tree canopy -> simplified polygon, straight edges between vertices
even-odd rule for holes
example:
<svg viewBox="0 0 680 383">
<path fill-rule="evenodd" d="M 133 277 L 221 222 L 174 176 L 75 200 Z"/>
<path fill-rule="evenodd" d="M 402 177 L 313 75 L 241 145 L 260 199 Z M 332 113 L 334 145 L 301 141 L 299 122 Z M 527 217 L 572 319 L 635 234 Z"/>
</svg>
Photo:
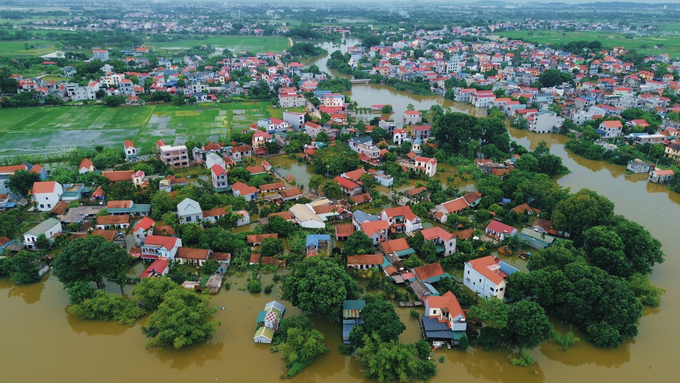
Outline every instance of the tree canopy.
<svg viewBox="0 0 680 383">
<path fill-rule="evenodd" d="M 71 241 L 60 255 L 56 257 L 53 263 L 54 272 L 58 279 L 69 289 L 77 281 L 93 282 L 99 285 L 103 282 L 103 277 L 116 281 L 120 286 L 131 261 L 130 255 L 116 243 L 108 242 L 101 236 L 88 236 Z"/>
<path fill-rule="evenodd" d="M 36 173 L 31 172 L 24 170 L 19 170 L 10 176 L 6 186 L 14 193 L 23 196 L 27 196 L 29 191 L 33 188 L 34 183 L 40 181 L 40 175 Z"/>
<path fill-rule="evenodd" d="M 360 346 L 365 334 L 377 334 L 383 342 L 389 342 L 391 341 L 398 342 L 400 334 L 406 330 L 406 326 L 401 322 L 393 306 L 390 302 L 381 299 L 377 299 L 367 303 L 361 313 L 364 323 L 359 326 L 355 326 L 350 334 L 350 339 L 355 346 Z"/>
<path fill-rule="evenodd" d="M 396 381 L 403 382 L 411 381 L 415 379 L 426 380 L 436 375 L 437 369 L 433 361 L 420 359 L 418 350 L 414 344 L 408 344 L 391 341 L 384 343 L 376 332 L 371 335 L 365 335 L 363 341 L 364 346 L 356 351 L 361 358 L 366 370 L 366 376 L 369 378 L 377 378 L 379 382 L 392 382 Z"/>
<path fill-rule="evenodd" d="M 286 341 L 279 346 L 283 353 L 283 357 L 288 361 L 285 366 L 288 370 L 285 375 L 286 378 L 291 378 L 301 371 L 314 360 L 316 356 L 326 354 L 329 350 L 323 343 L 324 337 L 322 333 L 314 329 L 308 330 L 296 328 L 291 328 L 287 330 Z"/>
<path fill-rule="evenodd" d="M 332 260 L 324 257 L 308 257 L 296 266 L 290 275 L 284 279 L 283 288 L 283 299 L 289 300 L 292 304 L 306 312 L 310 312 L 324 318 L 332 320 L 339 318 L 343 301 L 347 299 L 358 299 L 358 287 L 342 267 Z"/>
<path fill-rule="evenodd" d="M 148 319 L 146 326 L 141 327 L 144 333 L 151 338 L 147 343 L 147 348 L 154 348 L 159 347 L 176 349 L 202 341 L 208 338 L 216 331 L 216 327 L 222 323 L 211 318 L 217 312 L 217 308 L 209 306 L 210 296 L 200 295 L 186 289 L 180 288 L 167 291 L 163 301 L 158 308 Z"/>
<path fill-rule="evenodd" d="M 589 189 L 583 189 L 571 195 L 557 204 L 552 214 L 552 223 L 558 230 L 562 230 L 574 235 L 579 235 L 588 228 L 604 224 L 611 220 L 614 210 L 614 205 L 608 198 L 604 197 Z"/>
<path fill-rule="evenodd" d="M 137 303 L 147 311 L 152 311 L 158 308 L 163 301 L 167 292 L 181 287 L 169 278 L 164 276 L 157 278 L 143 278 L 140 283 L 135 286 L 132 293 Z"/>
<path fill-rule="evenodd" d="M 327 171 L 329 177 L 333 177 L 345 172 L 351 171 L 357 169 L 359 165 L 358 153 L 350 149 L 347 145 L 341 144 L 338 144 L 322 148 L 317 150 L 312 163 L 315 173 L 321 175 L 327 175 Z"/>
</svg>

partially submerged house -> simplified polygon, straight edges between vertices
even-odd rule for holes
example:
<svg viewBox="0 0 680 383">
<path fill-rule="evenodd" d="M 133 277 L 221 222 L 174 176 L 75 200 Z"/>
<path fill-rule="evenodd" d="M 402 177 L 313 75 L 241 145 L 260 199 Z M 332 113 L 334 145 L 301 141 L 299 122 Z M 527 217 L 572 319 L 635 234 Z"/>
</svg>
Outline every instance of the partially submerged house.
<svg viewBox="0 0 680 383">
<path fill-rule="evenodd" d="M 464 285 L 473 291 L 483 297 L 488 297 L 493 296 L 502 300 L 504 296 L 506 288 L 506 277 L 518 271 L 517 269 L 504 262 L 497 260 L 492 255 L 472 260 L 465 263 L 464 268 Z"/>
<path fill-rule="evenodd" d="M 286 306 L 276 301 L 273 301 L 266 304 L 264 310 L 259 312 L 256 321 L 258 328 L 255 333 L 254 338 L 254 343 L 272 343 L 275 331 L 277 331 L 279 323 L 285 312 Z"/>
<path fill-rule="evenodd" d="M 432 343 L 436 347 L 445 343 L 452 345 L 457 345 L 462 336 L 465 334 L 467 326 L 465 314 L 454 294 L 450 291 L 441 296 L 429 296 L 425 297 L 425 313 L 422 318 L 423 330 L 425 334 L 425 338 Z"/>
<path fill-rule="evenodd" d="M 366 304 L 365 300 L 345 300 L 343 303 L 343 344 L 350 344 L 349 335 L 352 330 L 355 326 L 363 324 L 363 321 L 361 317 L 361 313 Z"/>
</svg>

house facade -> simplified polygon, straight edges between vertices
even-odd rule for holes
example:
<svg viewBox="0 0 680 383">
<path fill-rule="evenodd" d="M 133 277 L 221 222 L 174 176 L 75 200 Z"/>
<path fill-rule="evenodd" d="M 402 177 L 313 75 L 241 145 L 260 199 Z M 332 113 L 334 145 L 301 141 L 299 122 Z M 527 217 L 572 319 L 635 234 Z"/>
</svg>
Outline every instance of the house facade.
<svg viewBox="0 0 680 383">
<path fill-rule="evenodd" d="M 39 182 L 35 182 L 33 186 L 33 199 L 36 205 L 37 210 L 43 212 L 51 211 L 57 204 L 60 200 L 63 190 L 62 185 L 55 181 L 41 181 Z"/>
<path fill-rule="evenodd" d="M 177 206 L 177 213 L 179 220 L 181 224 L 190 223 L 199 223 L 203 216 L 203 213 L 201 209 L 200 205 L 197 201 L 187 198 L 180 202 Z"/>
<path fill-rule="evenodd" d="M 41 234 L 44 234 L 47 239 L 49 240 L 62 232 L 62 226 L 60 221 L 54 218 L 49 218 L 30 230 L 24 234 L 23 242 L 28 250 L 37 250 L 36 242 Z"/>
</svg>

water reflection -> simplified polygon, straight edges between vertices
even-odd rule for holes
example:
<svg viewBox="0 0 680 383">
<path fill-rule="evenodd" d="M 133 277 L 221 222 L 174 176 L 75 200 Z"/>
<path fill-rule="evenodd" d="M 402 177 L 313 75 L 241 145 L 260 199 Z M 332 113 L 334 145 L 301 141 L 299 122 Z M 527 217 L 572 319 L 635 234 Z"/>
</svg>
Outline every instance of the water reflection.
<svg viewBox="0 0 680 383">
<path fill-rule="evenodd" d="M 69 325 L 73 333 L 80 334 L 84 333 L 89 336 L 98 335 L 109 335 L 118 336 L 123 334 L 131 328 L 114 321 L 90 320 L 81 319 L 78 315 L 75 315 L 68 312 L 68 307 L 65 307 L 63 310 Z M 132 328 L 136 327 L 136 331 L 141 331 L 138 326 L 133 326 Z"/>
<path fill-rule="evenodd" d="M 164 363 L 168 363 L 170 368 L 178 370 L 184 370 L 191 366 L 203 367 L 206 361 L 214 361 L 221 362 L 222 358 L 221 354 L 224 347 L 224 342 L 202 342 L 200 343 L 185 347 L 180 350 L 168 349 L 147 350 L 147 353 L 154 356 Z"/>
<path fill-rule="evenodd" d="M 11 288 L 8 293 L 8 297 L 21 297 L 28 304 L 33 304 L 40 301 L 42 293 L 45 287 L 44 282 L 40 282 L 28 285 L 20 286 L 16 285 L 12 285 L 10 281 Z"/>
<path fill-rule="evenodd" d="M 435 359 L 438 359 L 439 355 L 445 354 L 449 362 L 456 364 L 462 364 L 466 369 L 467 373 L 475 377 L 489 381 L 508 382 L 524 382 L 539 383 L 545 381 L 545 375 L 538 362 L 528 367 L 513 366 L 509 361 L 514 356 L 510 350 L 504 349 L 487 352 L 480 349 L 470 350 L 463 352 L 459 350 L 447 350 L 435 352 Z M 535 359 L 539 358 L 537 350 L 530 350 L 530 354 Z"/>
</svg>

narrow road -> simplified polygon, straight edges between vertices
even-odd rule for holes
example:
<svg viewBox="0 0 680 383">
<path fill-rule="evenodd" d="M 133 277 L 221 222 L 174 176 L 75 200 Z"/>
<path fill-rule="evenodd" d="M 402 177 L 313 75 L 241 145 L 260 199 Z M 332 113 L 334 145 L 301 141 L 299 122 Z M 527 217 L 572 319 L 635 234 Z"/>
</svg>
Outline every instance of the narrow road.
<svg viewBox="0 0 680 383">
<path fill-rule="evenodd" d="M 290 47 L 294 46 L 293 45 L 293 42 L 291 38 L 289 37 L 288 36 L 289 46 Z"/>
</svg>

